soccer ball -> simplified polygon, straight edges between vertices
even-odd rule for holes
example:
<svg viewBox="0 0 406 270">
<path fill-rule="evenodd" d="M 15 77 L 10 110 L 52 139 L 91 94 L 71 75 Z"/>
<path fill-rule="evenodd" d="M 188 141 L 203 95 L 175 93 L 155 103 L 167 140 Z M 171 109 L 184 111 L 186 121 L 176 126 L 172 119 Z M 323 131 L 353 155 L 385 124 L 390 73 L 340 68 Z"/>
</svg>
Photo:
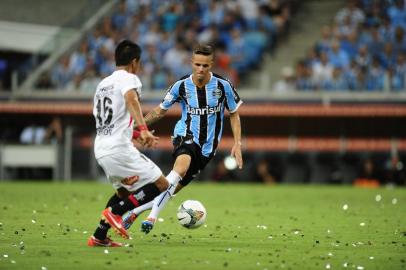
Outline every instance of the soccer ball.
<svg viewBox="0 0 406 270">
<path fill-rule="evenodd" d="M 177 217 L 180 224 L 185 227 L 190 229 L 193 228 L 197 228 L 202 225 L 205 221 L 207 216 L 207 213 L 205 208 L 199 201 L 195 200 L 185 200 L 179 207 L 177 213 Z"/>
</svg>

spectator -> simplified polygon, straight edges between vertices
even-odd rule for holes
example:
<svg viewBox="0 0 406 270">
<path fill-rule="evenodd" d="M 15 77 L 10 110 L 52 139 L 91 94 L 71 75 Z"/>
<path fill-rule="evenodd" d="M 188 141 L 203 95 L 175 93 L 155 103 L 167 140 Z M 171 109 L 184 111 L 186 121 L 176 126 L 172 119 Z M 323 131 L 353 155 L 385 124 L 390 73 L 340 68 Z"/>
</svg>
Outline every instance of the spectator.
<svg viewBox="0 0 406 270">
<path fill-rule="evenodd" d="M 220 159 L 216 164 L 215 170 L 214 170 L 212 175 L 211 176 L 211 180 L 218 182 L 225 182 L 232 181 L 236 179 L 236 176 L 233 170 L 228 170 L 225 165 L 224 159 Z"/>
<path fill-rule="evenodd" d="M 231 57 L 225 51 L 223 47 L 219 46 L 220 47 L 217 47 L 215 60 L 216 62 L 215 68 L 215 72 L 222 76 L 230 79 L 234 86 L 237 86 L 239 83 L 239 78 L 237 70 L 231 67 Z"/>
<path fill-rule="evenodd" d="M 48 126 L 44 126 L 33 124 L 25 127 L 21 133 L 20 138 L 20 142 L 23 144 L 44 144 L 52 142 L 60 142 L 62 138 L 62 126 L 60 118 L 54 117 Z"/>
<path fill-rule="evenodd" d="M 371 62 L 371 56 L 369 55 L 367 46 L 363 45 L 361 46 L 360 46 L 358 50 L 358 54 L 355 58 L 355 62 L 360 68 L 364 68 L 367 69 Z"/>
<path fill-rule="evenodd" d="M 261 159 L 256 165 L 255 170 L 256 168 L 255 178 L 256 180 L 265 184 L 274 184 L 276 183 L 276 179 L 275 178 L 271 173 L 269 169 L 269 165 L 267 160 L 265 159 Z"/>
<path fill-rule="evenodd" d="M 406 41 L 405 32 L 403 28 L 399 26 L 395 28 L 394 38 L 393 36 L 392 42 L 395 54 L 402 53 L 406 52 Z"/>
<path fill-rule="evenodd" d="M 373 91 L 382 90 L 384 87 L 384 83 L 385 73 L 384 69 L 380 66 L 379 59 L 375 56 L 372 61 L 371 67 L 369 69 L 368 79 L 367 86 L 367 90 Z"/>
<path fill-rule="evenodd" d="M 332 65 L 332 66 L 340 68 L 345 69 L 349 66 L 349 58 L 347 52 L 342 49 L 341 50 L 340 44 L 338 40 L 334 40 L 331 44 L 331 49 L 327 53 L 329 61 Z"/>
<path fill-rule="evenodd" d="M 369 53 L 373 56 L 377 56 L 382 51 L 384 47 L 384 43 L 383 40 L 382 40 L 377 27 L 373 27 L 371 31 L 371 40 L 367 45 Z"/>
<path fill-rule="evenodd" d="M 390 67 L 387 71 L 385 75 L 384 82 L 384 90 L 388 92 L 388 91 L 392 91 L 396 92 L 397 91 L 405 90 L 404 79 L 400 75 L 395 72 L 394 67 Z"/>
<path fill-rule="evenodd" d="M 61 142 L 63 135 L 61 120 L 59 117 L 54 117 L 51 121 L 48 126 L 38 125 L 34 123 L 28 126 L 23 129 L 20 135 L 20 143 L 26 145 L 35 145 L 56 144 Z M 40 168 L 19 168 L 15 170 L 16 178 L 25 179 L 52 179 L 52 170 L 48 168 Z"/>
<path fill-rule="evenodd" d="M 101 79 L 102 78 L 98 77 L 94 69 L 88 69 L 84 75 L 84 77 L 81 81 L 79 85 L 79 90 L 83 93 L 89 93 L 93 94 L 96 89 L 97 86 Z"/>
<path fill-rule="evenodd" d="M 274 85 L 273 90 L 275 93 L 282 94 L 290 93 L 294 92 L 296 88 L 295 81 L 294 73 L 292 68 L 288 66 L 286 66 L 282 68 L 281 73 L 281 79 L 277 81 Z"/>
<path fill-rule="evenodd" d="M 350 88 L 349 87 L 348 83 L 343 74 L 342 70 L 343 69 L 339 67 L 335 67 L 333 71 L 332 78 L 329 80 L 324 81 L 321 85 L 321 89 L 332 91 L 338 91 L 336 90 L 345 91 Z"/>
<path fill-rule="evenodd" d="M 119 30 L 117 29 L 122 29 L 125 27 L 127 19 L 130 15 L 131 14 L 127 11 L 127 7 L 126 0 L 120 0 L 119 4 L 118 5 L 118 9 L 112 16 L 112 25 L 114 29 Z"/>
<path fill-rule="evenodd" d="M 386 42 L 388 43 L 385 43 L 383 49 L 378 55 L 379 60 L 382 67 L 386 69 L 390 69 L 389 68 L 394 66 L 395 62 L 395 55 L 393 51 L 393 47 L 391 43 L 390 42 Z"/>
<path fill-rule="evenodd" d="M 201 23 L 203 27 L 207 27 L 211 25 L 216 25 L 220 24 L 223 20 L 225 11 L 224 3 L 221 1 L 214 0 L 210 0 L 208 6 L 204 9 Z"/>
<path fill-rule="evenodd" d="M 332 32 L 330 26 L 326 26 L 328 25 L 324 26 L 323 27 L 321 31 L 321 39 L 315 43 L 317 44 L 315 45 L 318 51 L 322 51 L 326 52 L 330 50 L 332 39 Z"/>
<path fill-rule="evenodd" d="M 171 32 L 175 30 L 177 24 L 180 18 L 180 8 L 179 4 L 173 3 L 174 4 L 170 4 L 169 8 L 164 12 L 161 18 L 161 26 L 164 32 Z"/>
<path fill-rule="evenodd" d="M 336 16 L 335 21 L 339 24 L 337 25 L 342 25 L 344 24 L 346 19 L 348 18 L 353 28 L 353 29 L 364 22 L 365 18 L 365 15 L 363 11 L 356 6 L 356 1 L 354 0 L 347 0 L 347 2 L 346 6 L 339 11 Z"/>
<path fill-rule="evenodd" d="M 188 73 L 189 69 L 189 56 L 182 39 L 178 39 L 174 47 L 168 50 L 164 56 L 163 57 L 163 64 L 164 68 L 168 69 L 176 78 L 180 78 L 181 77 Z"/>
<path fill-rule="evenodd" d="M 51 80 L 52 80 L 52 84 L 58 89 L 65 89 L 69 82 L 74 78 L 74 74 L 70 67 L 70 59 L 68 55 L 63 55 L 60 60 L 58 64 L 54 68 L 52 71 Z"/>
<path fill-rule="evenodd" d="M 395 90 L 405 90 L 406 82 L 406 57 L 405 53 L 401 53 L 397 55 L 396 60 L 393 71 L 394 71 L 394 76 L 395 76 L 398 83 L 395 88 L 397 89 Z"/>
<path fill-rule="evenodd" d="M 364 187 L 377 187 L 381 184 L 381 180 L 373 162 L 371 158 L 366 158 L 368 159 L 365 159 L 360 172 L 358 176 L 354 181 L 354 185 Z"/>
<path fill-rule="evenodd" d="M 358 46 L 359 48 L 358 39 L 358 35 L 357 31 L 353 31 L 346 36 L 341 38 L 340 41 L 340 47 L 345 51 L 349 58 L 350 63 L 352 58 L 353 60 L 356 56 L 358 52 Z"/>
<path fill-rule="evenodd" d="M 73 52 L 70 57 L 69 64 L 69 69 L 72 70 L 73 74 L 75 75 L 79 75 L 85 72 L 87 65 L 88 46 L 88 42 L 84 39 L 80 44 L 79 48 L 80 49 Z"/>
<path fill-rule="evenodd" d="M 259 13 L 259 8 L 257 3 L 253 0 L 237 0 L 239 7 L 240 10 L 249 30 L 257 29 L 257 20 Z"/>
<path fill-rule="evenodd" d="M 301 90 L 306 90 L 306 91 L 315 89 L 314 88 L 314 84 L 312 78 L 312 72 L 310 67 L 306 64 L 305 60 L 302 60 L 297 63 L 296 68 L 296 89 Z"/>
<path fill-rule="evenodd" d="M 402 186 L 406 185 L 406 172 L 405 167 L 403 163 L 399 158 L 398 155 L 393 155 L 387 161 L 385 165 L 385 182 L 389 184 L 404 185 Z"/>
<path fill-rule="evenodd" d="M 52 82 L 51 77 L 47 72 L 45 72 L 41 74 L 38 80 L 35 85 L 35 88 L 40 89 L 50 89 L 55 87 Z"/>
<path fill-rule="evenodd" d="M 392 5 L 388 8 L 387 13 L 388 17 L 390 18 L 391 24 L 392 24 L 394 28 L 401 28 L 405 29 L 406 25 L 406 13 L 404 0 L 394 0 L 394 5 Z"/>
<path fill-rule="evenodd" d="M 320 61 L 316 62 L 312 67 L 312 74 L 313 80 L 317 87 L 318 88 L 320 88 L 321 84 L 325 81 L 331 80 L 332 78 L 333 69 L 334 69 L 333 65 L 329 62 L 328 55 L 326 52 L 321 52 L 320 55 Z"/>
<path fill-rule="evenodd" d="M 235 27 L 231 32 L 231 41 L 228 47 L 227 52 L 230 56 L 231 58 L 231 67 L 237 70 L 239 74 L 240 74 L 245 71 L 247 65 L 245 51 L 245 43 L 241 36 L 241 32 L 239 28 Z"/>
</svg>

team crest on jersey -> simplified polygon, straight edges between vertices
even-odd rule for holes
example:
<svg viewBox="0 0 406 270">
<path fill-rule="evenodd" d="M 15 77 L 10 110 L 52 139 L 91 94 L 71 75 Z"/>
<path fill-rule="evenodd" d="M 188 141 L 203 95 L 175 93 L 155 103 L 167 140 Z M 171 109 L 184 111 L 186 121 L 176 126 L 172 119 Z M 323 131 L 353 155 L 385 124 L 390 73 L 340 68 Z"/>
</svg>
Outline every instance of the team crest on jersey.
<svg viewBox="0 0 406 270">
<path fill-rule="evenodd" d="M 215 89 L 212 93 L 212 95 L 218 99 L 222 96 L 222 91 L 219 89 Z"/>
<path fill-rule="evenodd" d="M 185 90 L 185 97 L 186 99 L 190 99 L 191 97 L 191 93 L 187 90 Z"/>
</svg>

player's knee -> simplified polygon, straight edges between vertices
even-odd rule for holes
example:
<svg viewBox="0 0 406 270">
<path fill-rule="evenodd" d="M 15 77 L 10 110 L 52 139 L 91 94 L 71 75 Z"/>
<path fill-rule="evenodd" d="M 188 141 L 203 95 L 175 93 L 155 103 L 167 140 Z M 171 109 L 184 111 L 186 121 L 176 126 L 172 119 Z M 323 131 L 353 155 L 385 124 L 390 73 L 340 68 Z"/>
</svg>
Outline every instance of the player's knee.
<svg viewBox="0 0 406 270">
<path fill-rule="evenodd" d="M 155 183 L 156 186 L 159 190 L 161 192 L 165 191 L 169 186 L 169 183 L 166 178 L 162 175 Z"/>
<path fill-rule="evenodd" d="M 190 166 L 191 158 L 189 155 L 183 155 L 178 157 L 174 165 L 173 169 L 183 178 L 186 174 Z"/>
<path fill-rule="evenodd" d="M 188 163 L 176 163 L 174 167 L 173 165 L 173 170 L 178 173 L 180 177 L 184 178 L 186 174 L 189 169 L 190 164 Z"/>
</svg>

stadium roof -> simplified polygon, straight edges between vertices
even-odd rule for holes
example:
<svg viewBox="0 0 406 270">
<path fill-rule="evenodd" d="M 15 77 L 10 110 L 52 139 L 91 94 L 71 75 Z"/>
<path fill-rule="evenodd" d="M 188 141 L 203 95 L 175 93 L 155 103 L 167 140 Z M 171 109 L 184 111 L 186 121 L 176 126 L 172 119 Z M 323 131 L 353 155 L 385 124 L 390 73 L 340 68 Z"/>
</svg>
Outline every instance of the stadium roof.
<svg viewBox="0 0 406 270">
<path fill-rule="evenodd" d="M 49 53 L 61 45 L 67 39 L 74 34 L 74 30 L 53 26 L 5 21 L 0 21 L 0 36 L 5 37 L 0 39 L 0 50 L 14 51 L 28 53 Z"/>
</svg>

